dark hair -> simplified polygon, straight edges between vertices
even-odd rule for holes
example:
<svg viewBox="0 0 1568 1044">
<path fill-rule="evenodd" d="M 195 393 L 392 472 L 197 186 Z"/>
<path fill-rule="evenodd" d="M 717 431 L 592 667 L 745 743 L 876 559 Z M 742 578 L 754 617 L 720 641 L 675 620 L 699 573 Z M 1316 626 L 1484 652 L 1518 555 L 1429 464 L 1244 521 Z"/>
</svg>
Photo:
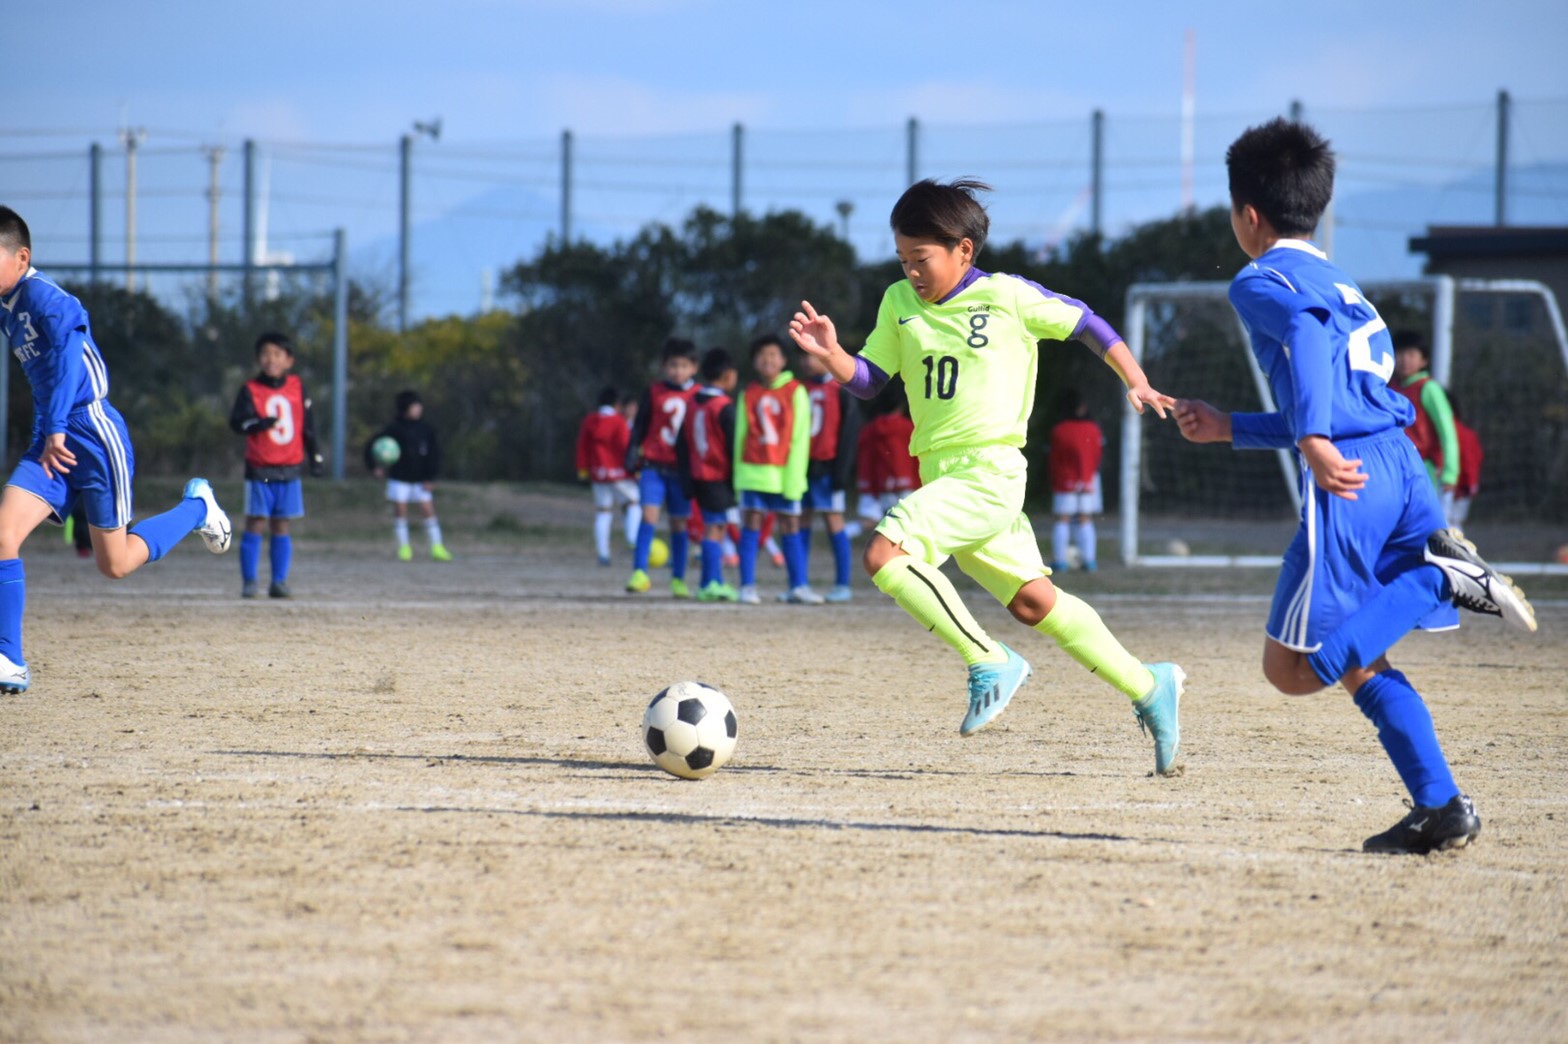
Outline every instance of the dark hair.
<svg viewBox="0 0 1568 1044">
<path fill-rule="evenodd" d="M 1248 129 L 1231 144 L 1226 154 L 1232 208 L 1236 210 L 1250 204 L 1281 236 L 1311 236 L 1331 198 L 1336 160 L 1327 140 L 1306 124 L 1278 118 Z"/>
<path fill-rule="evenodd" d="M 684 358 L 696 363 L 700 354 L 695 343 L 686 339 L 671 337 L 666 340 L 661 351 L 661 362 L 667 362 L 676 358 Z"/>
<path fill-rule="evenodd" d="M 597 401 L 599 407 L 613 407 L 617 405 L 619 400 L 619 394 L 617 390 L 614 386 L 606 385 L 600 389 Z"/>
<path fill-rule="evenodd" d="M 31 250 L 30 232 L 26 223 L 17 212 L 6 206 L 0 205 L 0 247 L 14 253 L 24 248 Z"/>
<path fill-rule="evenodd" d="M 1423 357 L 1430 358 L 1430 352 L 1424 336 L 1419 330 L 1407 328 L 1394 331 L 1392 335 L 1393 348 L 1396 352 L 1401 350 L 1414 349 L 1420 351 Z"/>
<path fill-rule="evenodd" d="M 988 184 L 972 179 L 961 179 L 948 184 L 942 184 L 930 179 L 924 179 L 909 187 L 894 205 L 890 217 L 890 225 L 896 234 L 914 238 L 936 240 L 951 249 L 966 237 L 972 241 L 976 257 L 986 241 L 989 228 L 989 218 L 985 210 L 975 198 L 974 192 L 992 190 Z"/>
<path fill-rule="evenodd" d="M 736 368 L 728 351 L 721 347 L 710 348 L 703 356 L 700 369 L 700 375 L 703 380 L 710 383 L 721 378 L 724 374 Z"/>
<path fill-rule="evenodd" d="M 407 389 L 398 393 L 395 398 L 395 407 L 398 417 L 404 415 L 410 407 L 422 401 L 416 390 Z"/>
<path fill-rule="evenodd" d="M 780 351 L 787 356 L 783 342 L 775 333 L 764 333 L 756 337 L 751 341 L 749 349 L 749 357 L 754 360 L 763 347 L 771 345 L 779 347 Z"/>
<path fill-rule="evenodd" d="M 292 357 L 296 354 L 293 342 L 288 336 L 276 331 L 266 331 L 259 335 L 254 346 L 254 353 L 259 358 L 262 348 L 269 343 L 275 345 Z"/>
</svg>

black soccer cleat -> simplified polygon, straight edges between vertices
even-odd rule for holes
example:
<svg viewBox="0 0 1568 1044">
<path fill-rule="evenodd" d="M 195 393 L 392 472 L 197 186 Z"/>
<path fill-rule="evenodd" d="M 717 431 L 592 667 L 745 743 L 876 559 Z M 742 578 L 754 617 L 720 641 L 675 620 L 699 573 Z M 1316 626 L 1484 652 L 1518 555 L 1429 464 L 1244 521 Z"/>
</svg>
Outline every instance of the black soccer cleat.
<svg viewBox="0 0 1568 1044">
<path fill-rule="evenodd" d="M 1469 611 L 1498 616 L 1507 622 L 1529 632 L 1537 631 L 1537 623 L 1533 609 L 1522 592 L 1509 577 L 1499 573 L 1479 556 L 1473 544 L 1456 529 L 1441 529 L 1429 536 L 1424 553 L 1426 561 L 1438 566 L 1449 579 L 1455 605 Z"/>
<path fill-rule="evenodd" d="M 1363 843 L 1363 852 L 1389 854 L 1426 854 L 1431 852 L 1465 847 L 1478 836 L 1481 830 L 1481 822 L 1469 797 L 1460 793 L 1442 807 L 1413 807 L 1407 815 L 1388 830 L 1368 838 Z"/>
</svg>

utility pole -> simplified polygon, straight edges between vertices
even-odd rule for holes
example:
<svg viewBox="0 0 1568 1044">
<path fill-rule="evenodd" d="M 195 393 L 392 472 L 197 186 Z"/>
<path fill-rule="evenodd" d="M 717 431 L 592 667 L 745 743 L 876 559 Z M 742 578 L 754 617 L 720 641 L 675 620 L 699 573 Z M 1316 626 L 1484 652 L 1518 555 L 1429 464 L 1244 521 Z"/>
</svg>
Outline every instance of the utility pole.
<svg viewBox="0 0 1568 1044">
<path fill-rule="evenodd" d="M 918 179 L 918 157 L 919 127 L 918 120 L 914 117 L 910 117 L 907 122 L 906 133 L 906 183 L 912 186 Z"/>
<path fill-rule="evenodd" d="M 90 281 L 95 285 L 100 278 L 101 248 L 101 146 L 94 141 L 89 148 L 89 168 L 90 188 L 89 221 Z"/>
<path fill-rule="evenodd" d="M 403 135 L 400 140 L 400 246 L 398 316 L 399 333 L 406 332 L 408 323 L 410 264 L 411 159 L 414 136 L 421 134 L 428 136 L 433 142 L 439 140 L 442 121 L 438 118 L 428 123 L 417 121 L 413 123 L 413 133 Z"/>
<path fill-rule="evenodd" d="M 562 131 L 561 144 L 561 246 L 564 248 L 570 244 L 572 219 L 573 143 L 573 135 L 570 128 Z"/>
<path fill-rule="evenodd" d="M 841 227 L 841 238 L 847 245 L 849 242 L 849 220 L 854 208 L 854 202 L 848 199 L 841 199 L 834 205 L 840 219 Z"/>
<path fill-rule="evenodd" d="M 732 221 L 741 217 L 742 203 L 744 129 L 742 124 L 738 122 L 733 125 L 732 134 Z"/>
<path fill-rule="evenodd" d="M 1507 189 L 1508 147 L 1511 100 L 1508 90 L 1500 90 L 1497 99 L 1497 127 L 1494 214 L 1494 224 L 1499 227 L 1507 225 Z"/>
<path fill-rule="evenodd" d="M 212 146 L 204 149 L 209 162 L 210 176 L 208 195 L 209 205 L 209 258 L 208 291 L 209 299 L 216 299 L 218 292 L 218 283 L 220 204 L 221 193 L 220 184 L 220 166 L 226 151 L 223 146 Z"/>
<path fill-rule="evenodd" d="M 135 270 L 136 252 L 137 149 L 147 136 L 144 128 L 121 128 L 119 138 L 126 151 L 126 290 L 134 293 L 136 286 L 136 274 Z"/>
<path fill-rule="evenodd" d="M 1102 232 L 1103 185 L 1103 158 L 1104 116 L 1103 110 L 1095 109 L 1092 114 L 1091 125 L 1091 193 L 1090 232 L 1098 238 Z"/>
</svg>

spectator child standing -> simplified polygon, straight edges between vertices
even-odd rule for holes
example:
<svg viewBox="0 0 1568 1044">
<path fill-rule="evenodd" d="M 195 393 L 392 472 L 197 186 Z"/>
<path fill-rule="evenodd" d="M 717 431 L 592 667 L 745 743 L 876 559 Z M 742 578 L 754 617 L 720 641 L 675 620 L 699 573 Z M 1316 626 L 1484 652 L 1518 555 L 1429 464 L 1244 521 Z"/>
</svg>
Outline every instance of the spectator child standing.
<svg viewBox="0 0 1568 1044">
<path fill-rule="evenodd" d="M 1069 549 L 1076 545 L 1083 570 L 1094 571 L 1097 567 L 1097 538 L 1095 518 L 1103 510 L 1100 471 L 1105 436 L 1098 424 L 1089 414 L 1087 404 L 1075 389 L 1067 389 L 1061 394 L 1058 404 L 1059 421 L 1051 428 L 1048 452 L 1050 482 L 1053 499 L 1053 571 L 1066 571 L 1069 566 Z"/>
<path fill-rule="evenodd" d="M 124 420 L 108 400 L 108 374 L 81 303 L 32 267 L 30 230 L 18 213 L 0 205 L 0 326 L 31 387 L 34 411 L 33 436 L 0 496 L 0 692 L 22 693 L 30 687 L 30 669 L 23 653 L 22 626 L 27 591 L 21 546 L 36 527 L 47 520 L 61 525 L 79 499 L 85 502 L 96 564 L 105 577 L 120 578 L 163 556 L 190 532 L 199 532 L 211 553 L 222 553 L 230 546 L 231 526 L 205 478 L 193 478 L 185 485 L 183 499 L 172 509 L 131 526 L 134 452 Z"/>
<path fill-rule="evenodd" d="M 761 603 L 756 587 L 756 566 L 765 514 L 776 514 L 788 580 L 783 600 L 803 604 L 821 604 L 824 598 L 806 585 L 800 531 L 801 499 L 806 491 L 810 444 L 810 406 L 805 386 L 788 370 L 783 343 L 771 333 L 753 340 L 750 359 L 756 376 L 742 392 L 736 410 L 734 477 L 743 517 L 740 547 L 740 602 L 747 604 Z"/>
<path fill-rule="evenodd" d="M 259 335 L 253 348 L 259 371 L 239 389 L 230 414 L 230 429 L 245 437 L 245 527 L 240 544 L 241 598 L 256 598 L 263 535 L 270 531 L 269 554 L 270 578 L 268 593 L 271 598 L 290 598 L 288 581 L 292 560 L 291 522 L 304 516 L 302 476 L 307 468 L 313 477 L 324 475 L 324 462 L 317 443 L 312 403 L 299 377 L 292 373 L 296 354 L 290 337 L 272 330 Z"/>
<path fill-rule="evenodd" d="M 404 390 L 395 397 L 395 419 L 366 443 L 364 455 L 366 465 L 376 477 L 387 477 L 386 496 L 393 508 L 393 525 L 398 560 L 408 562 L 413 558 L 409 537 L 408 504 L 417 504 L 421 512 L 432 560 L 439 562 L 452 562 L 452 555 L 444 546 L 441 529 L 434 505 L 434 483 L 439 473 L 440 451 L 435 430 L 423 417 L 423 404 L 416 390 Z M 399 457 L 389 467 L 384 467 L 376 461 L 371 448 L 381 437 L 391 437 L 399 446 Z"/>
<path fill-rule="evenodd" d="M 913 428 L 904 395 L 884 392 L 873 404 L 882 408 L 862 427 L 857 452 L 857 485 L 860 495 L 857 511 L 867 529 L 873 529 L 887 511 L 902 498 L 920 486 L 919 462 L 909 451 Z"/>
<path fill-rule="evenodd" d="M 686 529 L 691 505 L 683 490 L 676 448 L 696 389 L 693 378 L 698 368 L 698 349 L 689 339 L 668 338 L 661 351 L 661 377 L 644 392 L 637 407 L 625 463 L 626 471 L 639 473 L 639 497 L 642 512 L 634 552 L 634 569 L 625 586 L 629 593 L 648 592 L 652 584 L 648 574 L 650 550 L 662 512 L 669 518 L 669 560 L 672 572 L 671 595 L 677 598 L 690 597 L 685 578 L 689 555 L 689 541 Z"/>
<path fill-rule="evenodd" d="M 736 602 L 739 593 L 723 580 L 724 543 L 728 516 L 736 504 L 733 477 L 732 449 L 735 429 L 735 409 L 731 397 L 737 382 L 737 370 L 728 352 L 721 348 L 712 348 L 703 356 L 698 387 L 678 445 L 678 456 L 687 494 L 698 507 L 703 526 L 700 542 L 700 580 L 696 599 L 701 602 Z"/>
<path fill-rule="evenodd" d="M 590 481 L 595 511 L 594 540 L 599 566 L 611 565 L 610 548 L 617 507 L 624 512 L 625 535 L 628 546 L 634 546 L 639 508 L 638 488 L 625 469 L 625 461 L 630 442 L 630 427 L 620 409 L 616 389 L 607 385 L 600 393 L 596 410 L 585 417 L 580 426 L 576 445 L 575 462 L 579 479 Z"/>
<path fill-rule="evenodd" d="M 802 568 L 809 588 L 809 565 L 813 518 L 821 513 L 828 534 L 834 562 L 834 585 L 823 598 L 830 603 L 850 602 L 851 536 L 845 525 L 846 498 L 852 486 L 860 426 L 859 402 L 831 376 L 819 358 L 803 353 L 800 366 L 810 408 L 810 446 L 800 534 Z"/>
<path fill-rule="evenodd" d="M 1440 497 L 1446 515 L 1450 514 L 1459 467 L 1457 432 L 1448 396 L 1443 388 L 1429 373 L 1430 355 L 1425 339 L 1417 330 L 1397 330 L 1393 335 L 1395 379 L 1390 386 L 1411 402 L 1415 410 L 1415 419 L 1406 429 L 1406 434 L 1414 444 Z"/>
</svg>

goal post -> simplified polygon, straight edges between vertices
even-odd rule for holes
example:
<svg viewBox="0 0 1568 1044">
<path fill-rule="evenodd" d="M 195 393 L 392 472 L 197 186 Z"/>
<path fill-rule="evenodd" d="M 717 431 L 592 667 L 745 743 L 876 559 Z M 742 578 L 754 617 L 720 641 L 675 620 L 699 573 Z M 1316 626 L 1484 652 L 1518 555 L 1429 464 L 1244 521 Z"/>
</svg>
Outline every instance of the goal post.
<svg viewBox="0 0 1568 1044">
<path fill-rule="evenodd" d="M 1466 407 L 1460 416 L 1478 430 L 1484 447 L 1481 486 L 1468 528 L 1503 569 L 1519 573 L 1568 573 L 1568 566 L 1551 560 L 1568 531 L 1568 333 L 1553 290 L 1539 281 L 1470 279 L 1441 276 L 1369 282 L 1361 287 L 1392 326 L 1412 326 L 1429 332 L 1432 375 Z M 1275 566 L 1299 519 L 1301 503 L 1297 454 L 1292 450 L 1248 452 L 1185 443 L 1174 424 L 1151 423 L 1124 405 L 1120 444 L 1120 538 L 1123 563 L 1158 567 Z M 1267 381 L 1250 348 L 1245 327 L 1228 303 L 1228 282 L 1135 283 L 1127 292 L 1125 329 L 1129 349 L 1157 388 L 1172 394 L 1209 400 L 1222 409 L 1269 412 L 1276 408 Z"/>
</svg>

